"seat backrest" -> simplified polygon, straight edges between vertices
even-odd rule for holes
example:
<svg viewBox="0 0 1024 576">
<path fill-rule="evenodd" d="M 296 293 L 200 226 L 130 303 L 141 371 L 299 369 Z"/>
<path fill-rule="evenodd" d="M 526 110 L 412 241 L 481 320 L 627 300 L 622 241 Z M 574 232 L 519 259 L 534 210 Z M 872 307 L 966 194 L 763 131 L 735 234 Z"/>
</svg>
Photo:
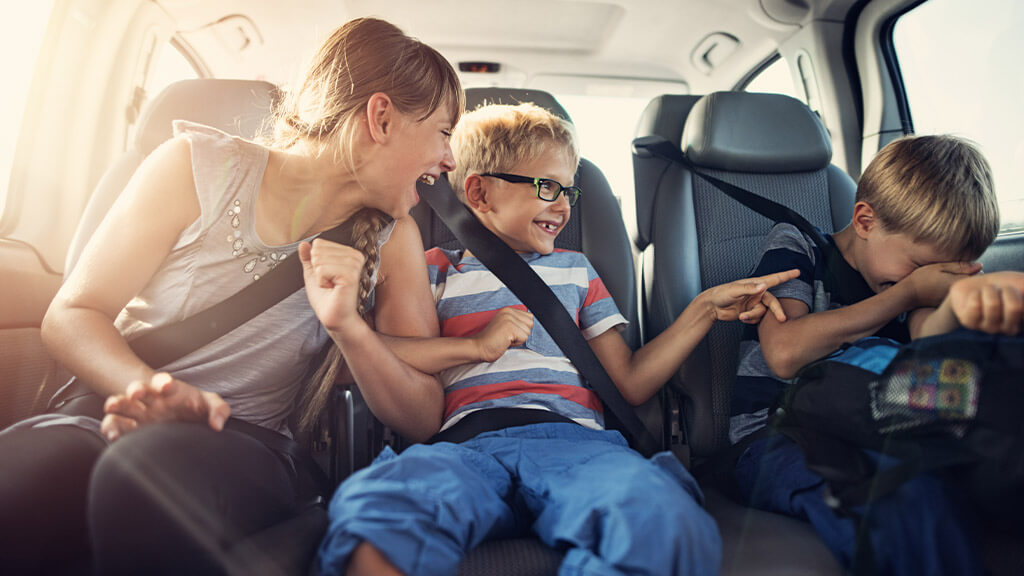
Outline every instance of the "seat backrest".
<svg viewBox="0 0 1024 576">
<path fill-rule="evenodd" d="M 569 223 L 556 240 L 556 247 L 580 251 L 587 256 L 604 282 L 623 315 L 631 323 L 623 335 L 630 346 L 636 350 L 640 342 L 637 312 L 636 284 L 632 253 L 618 202 L 613 194 L 606 178 L 597 166 L 582 158 L 573 182 L 583 190 L 580 201 L 573 207 Z M 531 102 L 571 122 L 570 116 L 551 94 L 537 90 L 489 88 L 466 88 L 466 108 L 472 110 L 484 104 L 517 104 L 523 102 Z M 420 227 L 425 247 L 438 246 L 449 249 L 461 247 L 452 234 L 426 204 L 421 202 L 412 212 Z"/>
<path fill-rule="evenodd" d="M 701 97 L 700 95 L 662 95 L 651 100 L 642 113 L 635 134 L 635 139 L 647 136 L 660 136 L 670 142 L 678 144 L 681 139 L 685 121 L 693 107 Z M 636 244 L 643 251 L 650 243 L 649 233 L 654 205 L 653 198 L 658 190 L 659 181 L 665 168 L 665 162 L 648 155 L 633 154 L 633 158 L 636 216 L 638 224 Z M 645 313 L 641 309 L 641 317 Z"/>
<path fill-rule="evenodd" d="M 687 157 L 704 172 L 788 206 L 827 233 L 844 227 L 850 220 L 856 184 L 843 172 L 830 164 L 832 151 L 829 136 L 817 116 L 799 101 L 783 95 L 722 91 L 704 96 L 692 105 L 678 140 Z M 652 338 L 668 327 L 698 293 L 712 286 L 747 276 L 752 271 L 761 242 L 774 223 L 725 195 L 685 167 L 657 158 L 634 159 L 642 167 L 649 190 L 638 190 L 638 247 L 645 252 L 643 262 L 646 338 Z M 685 418 L 691 450 L 696 457 L 707 456 L 726 445 L 732 386 L 736 375 L 738 345 L 742 331 L 741 323 L 718 323 L 689 358 L 673 382 L 686 395 Z M 660 106 L 676 106 L 675 118 L 689 102 L 662 100 Z"/>
<path fill-rule="evenodd" d="M 172 121 L 181 119 L 212 126 L 230 134 L 252 139 L 260 133 L 278 96 L 278 89 L 270 82 L 226 79 L 187 79 L 169 85 L 147 104 L 139 119 L 134 136 L 125 152 L 121 154 L 104 174 L 94 190 L 76 230 L 65 260 L 65 276 L 72 270 L 86 244 L 143 159 L 162 143 L 172 137 Z"/>
</svg>

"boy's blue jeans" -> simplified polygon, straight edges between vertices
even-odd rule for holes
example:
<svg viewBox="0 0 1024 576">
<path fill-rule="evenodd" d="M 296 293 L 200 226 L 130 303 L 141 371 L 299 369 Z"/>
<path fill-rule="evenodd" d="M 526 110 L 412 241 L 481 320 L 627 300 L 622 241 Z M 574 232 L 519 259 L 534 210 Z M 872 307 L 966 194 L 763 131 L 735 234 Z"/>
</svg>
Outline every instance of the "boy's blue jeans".
<svg viewBox="0 0 1024 576">
<path fill-rule="evenodd" d="M 968 575 L 983 573 L 975 526 L 961 515 L 963 505 L 962 498 L 948 490 L 943 482 L 931 475 L 921 475 L 907 482 L 895 492 L 876 501 L 872 506 L 870 535 L 878 574 L 915 576 Z M 857 524 L 854 518 L 837 515 L 823 500 L 824 479 L 807 468 L 803 455 L 798 446 L 786 437 L 777 435 L 754 441 L 737 461 L 734 474 L 742 495 L 752 507 L 807 520 L 844 567 L 851 567 L 855 553 Z M 885 458 L 872 453 L 884 463 Z M 854 512 L 864 513 L 863 507 Z"/>
<path fill-rule="evenodd" d="M 648 460 L 629 448 L 619 432 L 590 430 L 570 423 L 542 423 L 485 433 L 461 444 L 414 445 L 398 456 L 388 448 L 372 464 L 343 483 L 331 500 L 329 530 L 319 549 L 318 568 L 322 574 L 343 574 L 352 551 L 363 539 L 373 544 L 406 575 L 455 575 L 465 553 L 486 539 L 518 536 L 531 530 L 548 546 L 567 550 L 559 574 L 648 574 L 661 576 L 718 574 L 722 545 L 714 520 L 701 508 L 702 495 L 694 479 L 670 453 L 658 454 Z"/>
</svg>

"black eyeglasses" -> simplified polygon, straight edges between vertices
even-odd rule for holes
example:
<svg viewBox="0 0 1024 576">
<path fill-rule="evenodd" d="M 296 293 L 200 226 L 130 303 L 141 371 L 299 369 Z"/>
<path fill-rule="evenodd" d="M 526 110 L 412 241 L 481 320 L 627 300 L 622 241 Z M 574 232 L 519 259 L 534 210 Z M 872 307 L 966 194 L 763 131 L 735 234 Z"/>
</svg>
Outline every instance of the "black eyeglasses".
<svg viewBox="0 0 1024 576">
<path fill-rule="evenodd" d="M 570 205 L 574 207 L 583 191 L 577 186 L 565 187 L 555 180 L 544 178 L 536 178 L 504 173 L 492 173 L 488 172 L 480 175 L 498 178 L 513 183 L 526 183 L 533 184 L 536 188 L 538 198 L 550 202 L 555 202 L 560 194 L 564 194 Z"/>
</svg>

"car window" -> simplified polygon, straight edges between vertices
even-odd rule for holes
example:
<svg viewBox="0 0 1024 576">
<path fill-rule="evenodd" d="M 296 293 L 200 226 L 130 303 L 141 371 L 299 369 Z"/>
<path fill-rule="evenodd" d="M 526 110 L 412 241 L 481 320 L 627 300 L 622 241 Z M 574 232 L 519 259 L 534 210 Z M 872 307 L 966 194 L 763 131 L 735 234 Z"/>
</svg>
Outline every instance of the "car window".
<svg viewBox="0 0 1024 576">
<path fill-rule="evenodd" d="M 787 61 L 783 58 L 779 57 L 763 69 L 746 84 L 744 90 L 748 92 L 755 92 L 778 93 L 790 96 L 797 99 L 806 104 L 806 97 L 796 89 Z"/>
<path fill-rule="evenodd" d="M 174 82 L 185 79 L 196 78 L 200 76 L 191 62 L 182 52 L 174 42 L 168 42 L 160 52 L 146 80 L 146 93 L 151 98 L 160 93 L 165 87 Z"/>
<path fill-rule="evenodd" d="M 587 96 L 579 95 L 557 94 L 558 101 L 563 105 L 570 116 L 576 129 L 582 156 L 598 166 L 607 179 L 613 193 L 619 200 L 628 233 L 632 235 L 635 231 L 635 206 L 631 143 L 641 115 L 650 100 L 646 97 Z M 583 202 L 587 196 L 584 187 Z"/>
<path fill-rule="evenodd" d="M 988 0 L 983 11 L 975 0 L 929 0 L 899 18 L 893 29 L 893 45 L 900 68 L 914 132 L 918 134 L 951 133 L 977 142 L 991 164 L 1000 205 L 1003 232 L 1024 231 L 1024 118 L 1019 101 L 1024 91 L 1024 77 L 1019 70 L 1019 58 L 1024 52 L 1024 36 L 1017 30 L 1024 21 L 1024 4 L 1017 0 Z"/>
<path fill-rule="evenodd" d="M 0 215 L 2 215 L 6 202 L 13 159 L 21 122 L 40 48 L 53 4 L 53 0 L 19 3 L 16 17 L 10 16 L 0 20 L 0 53 L 5 54 L 3 67 L 4 85 L 0 108 Z"/>
</svg>

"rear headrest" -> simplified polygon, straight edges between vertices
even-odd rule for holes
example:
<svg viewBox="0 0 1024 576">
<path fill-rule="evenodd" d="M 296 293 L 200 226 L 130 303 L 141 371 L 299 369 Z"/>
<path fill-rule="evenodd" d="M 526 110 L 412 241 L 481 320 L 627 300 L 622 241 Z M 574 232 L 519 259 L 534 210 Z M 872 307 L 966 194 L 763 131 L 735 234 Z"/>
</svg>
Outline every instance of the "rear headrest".
<svg viewBox="0 0 1024 576">
<path fill-rule="evenodd" d="M 139 121 L 134 142 L 137 151 L 146 155 L 172 136 L 172 120 L 185 119 L 217 128 L 231 134 L 251 139 L 259 133 L 280 93 L 274 84 L 263 81 L 220 79 L 190 79 L 177 82 L 168 86 L 151 101 Z"/>
<path fill-rule="evenodd" d="M 510 88 L 482 87 L 465 88 L 466 110 L 473 110 L 485 104 L 499 104 L 514 105 L 525 102 L 530 102 L 572 123 L 569 115 L 562 105 L 548 92 L 537 90 Z"/>
<path fill-rule="evenodd" d="M 635 138 L 655 135 L 660 136 L 676 145 L 680 143 L 685 121 L 694 105 L 702 97 L 698 95 L 661 95 L 651 100 L 642 113 L 635 132 Z"/>
<path fill-rule="evenodd" d="M 706 95 L 695 104 L 686 121 L 682 137 L 681 147 L 688 158 L 699 166 L 736 172 L 779 173 L 814 171 L 827 167 L 831 160 L 832 149 L 829 136 L 819 119 L 806 105 L 791 97 L 779 94 L 736 92 L 719 92 Z"/>
</svg>

